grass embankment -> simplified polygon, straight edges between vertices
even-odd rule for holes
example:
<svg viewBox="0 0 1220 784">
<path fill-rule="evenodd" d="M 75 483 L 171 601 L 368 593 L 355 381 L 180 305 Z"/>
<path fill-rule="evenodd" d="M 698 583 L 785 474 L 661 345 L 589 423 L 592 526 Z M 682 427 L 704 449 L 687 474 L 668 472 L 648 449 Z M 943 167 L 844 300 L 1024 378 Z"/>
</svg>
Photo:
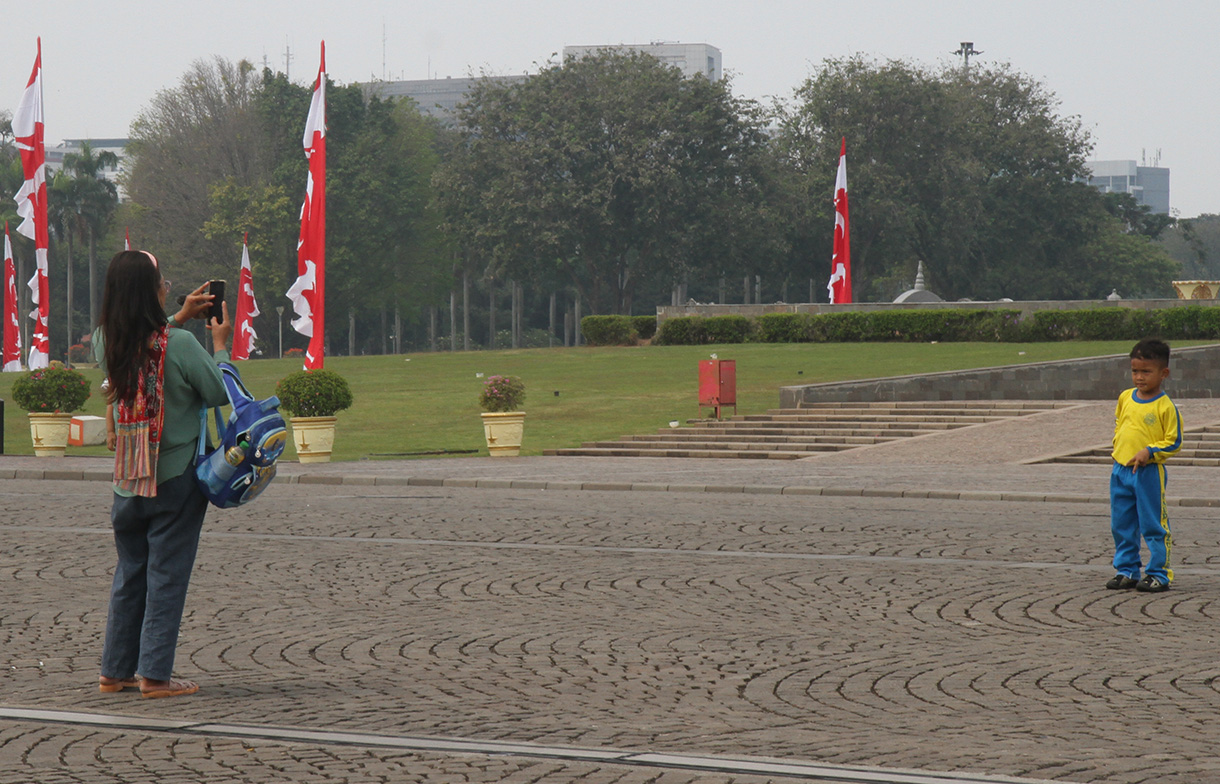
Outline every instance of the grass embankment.
<svg viewBox="0 0 1220 784">
<path fill-rule="evenodd" d="M 543 449 L 576 446 L 582 442 L 650 432 L 672 421 L 697 417 L 697 362 L 714 354 L 737 362 L 738 413 L 758 413 L 777 406 L 780 386 L 986 367 L 1118 353 L 1130 350 L 1130 341 L 1016 344 L 962 343 L 760 344 L 543 349 L 327 358 L 326 367 L 346 376 L 354 393 L 354 407 L 339 414 L 334 460 L 352 460 L 444 450 L 477 450 L 486 455 L 476 396 L 484 380 L 476 375 L 508 374 L 522 377 L 527 386 L 524 454 L 540 454 Z M 10 386 L 18 374 L 0 373 L 0 398 L 5 399 L 5 453 L 32 454 L 27 417 L 11 401 Z M 300 367 L 299 360 L 256 360 L 237 363 L 248 388 L 259 398 L 273 394 L 276 381 Z M 103 415 L 99 370 L 83 369 L 94 390 L 82 414 Z M 104 455 L 105 447 L 69 448 L 68 455 Z"/>
</svg>

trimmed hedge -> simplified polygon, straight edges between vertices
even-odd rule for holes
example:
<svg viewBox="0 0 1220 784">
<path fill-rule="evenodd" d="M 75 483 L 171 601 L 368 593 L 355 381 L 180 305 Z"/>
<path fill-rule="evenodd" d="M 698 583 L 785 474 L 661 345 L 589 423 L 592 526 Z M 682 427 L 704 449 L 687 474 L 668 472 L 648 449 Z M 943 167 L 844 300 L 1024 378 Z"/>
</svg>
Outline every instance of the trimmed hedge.
<svg viewBox="0 0 1220 784">
<path fill-rule="evenodd" d="M 596 315 L 583 317 L 580 323 L 581 330 L 585 343 L 590 346 L 637 345 L 639 335 L 634 325 L 631 317 L 622 315 Z"/>
<path fill-rule="evenodd" d="M 743 316 L 721 316 L 709 317 L 691 316 L 666 319 L 658 330 L 653 342 L 659 345 L 695 345 L 715 343 L 743 343 L 751 340 L 755 332 L 755 321 Z"/>
<path fill-rule="evenodd" d="M 640 339 L 645 340 L 651 339 L 655 336 L 657 329 L 657 319 L 655 315 L 642 315 L 631 317 L 631 322 L 637 333 Z"/>
<path fill-rule="evenodd" d="M 1019 310 L 977 310 L 973 309 L 895 310 L 825 314 L 765 314 L 751 320 L 741 316 L 679 317 L 663 321 L 654 343 L 673 345 L 695 345 L 713 343 L 738 343 L 752 340 L 776 343 L 809 342 L 871 342 L 894 341 L 921 342 L 1040 342 L 1070 340 L 1138 340 L 1149 336 L 1170 340 L 1220 339 L 1220 307 L 1187 306 L 1150 311 L 1113 307 L 1066 311 L 1040 311 L 1023 320 Z"/>
<path fill-rule="evenodd" d="M 832 314 L 767 314 L 757 318 L 757 336 L 761 342 L 859 342 L 904 341 L 908 342 L 951 341 L 1014 341 L 1019 339 L 1020 312 L 1013 310 L 989 311 L 958 309 L 945 309 L 932 311 L 896 311 L 856 312 Z"/>
</svg>

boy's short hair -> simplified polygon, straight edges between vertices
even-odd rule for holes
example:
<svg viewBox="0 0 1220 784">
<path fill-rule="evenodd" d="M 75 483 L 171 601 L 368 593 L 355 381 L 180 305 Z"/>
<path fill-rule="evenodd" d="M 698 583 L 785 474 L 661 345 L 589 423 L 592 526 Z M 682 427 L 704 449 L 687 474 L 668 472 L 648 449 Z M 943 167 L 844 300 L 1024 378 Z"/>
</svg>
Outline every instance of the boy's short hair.
<svg viewBox="0 0 1220 784">
<path fill-rule="evenodd" d="M 1170 346 L 1159 339 L 1145 339 L 1138 342 L 1130 352 L 1130 358 L 1154 361 L 1166 368 L 1169 364 L 1170 354 Z"/>
</svg>

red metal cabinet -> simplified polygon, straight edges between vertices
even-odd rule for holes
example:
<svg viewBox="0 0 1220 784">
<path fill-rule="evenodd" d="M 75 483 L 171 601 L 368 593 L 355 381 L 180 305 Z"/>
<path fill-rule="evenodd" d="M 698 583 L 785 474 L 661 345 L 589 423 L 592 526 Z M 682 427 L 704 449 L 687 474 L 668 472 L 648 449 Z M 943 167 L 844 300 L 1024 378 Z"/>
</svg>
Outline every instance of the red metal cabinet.
<svg viewBox="0 0 1220 784">
<path fill-rule="evenodd" d="M 717 420 L 721 417 L 721 407 L 732 405 L 736 414 L 736 377 L 735 360 L 722 360 L 717 359 L 699 361 L 699 407 L 714 407 Z"/>
</svg>

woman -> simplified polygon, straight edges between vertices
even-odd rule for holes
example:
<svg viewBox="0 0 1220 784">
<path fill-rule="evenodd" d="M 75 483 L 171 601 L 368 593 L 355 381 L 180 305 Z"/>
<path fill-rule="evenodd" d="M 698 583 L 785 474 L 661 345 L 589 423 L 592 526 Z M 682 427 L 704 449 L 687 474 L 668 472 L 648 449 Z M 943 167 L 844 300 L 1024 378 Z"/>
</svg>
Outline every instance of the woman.
<svg viewBox="0 0 1220 784">
<path fill-rule="evenodd" d="M 210 303 L 206 284 L 186 297 L 185 303 L 172 320 L 165 316 L 165 301 L 169 286 L 160 273 L 156 258 L 145 251 L 122 251 L 111 260 L 104 287 L 99 326 L 93 337 L 94 352 L 108 376 L 107 400 L 114 408 L 116 458 L 111 516 L 118 559 L 112 587 L 99 683 L 102 693 L 138 687 L 144 697 L 171 697 L 196 693 L 197 683 L 172 678 L 175 649 L 185 600 L 207 502 L 195 483 L 193 466 L 202 408 L 227 404 L 228 400 L 216 362 L 229 360 L 227 345 L 232 329 L 225 305 L 221 305 L 222 320 L 208 323 L 215 354 L 209 356 L 191 332 L 174 328 L 201 314 Z"/>
</svg>

